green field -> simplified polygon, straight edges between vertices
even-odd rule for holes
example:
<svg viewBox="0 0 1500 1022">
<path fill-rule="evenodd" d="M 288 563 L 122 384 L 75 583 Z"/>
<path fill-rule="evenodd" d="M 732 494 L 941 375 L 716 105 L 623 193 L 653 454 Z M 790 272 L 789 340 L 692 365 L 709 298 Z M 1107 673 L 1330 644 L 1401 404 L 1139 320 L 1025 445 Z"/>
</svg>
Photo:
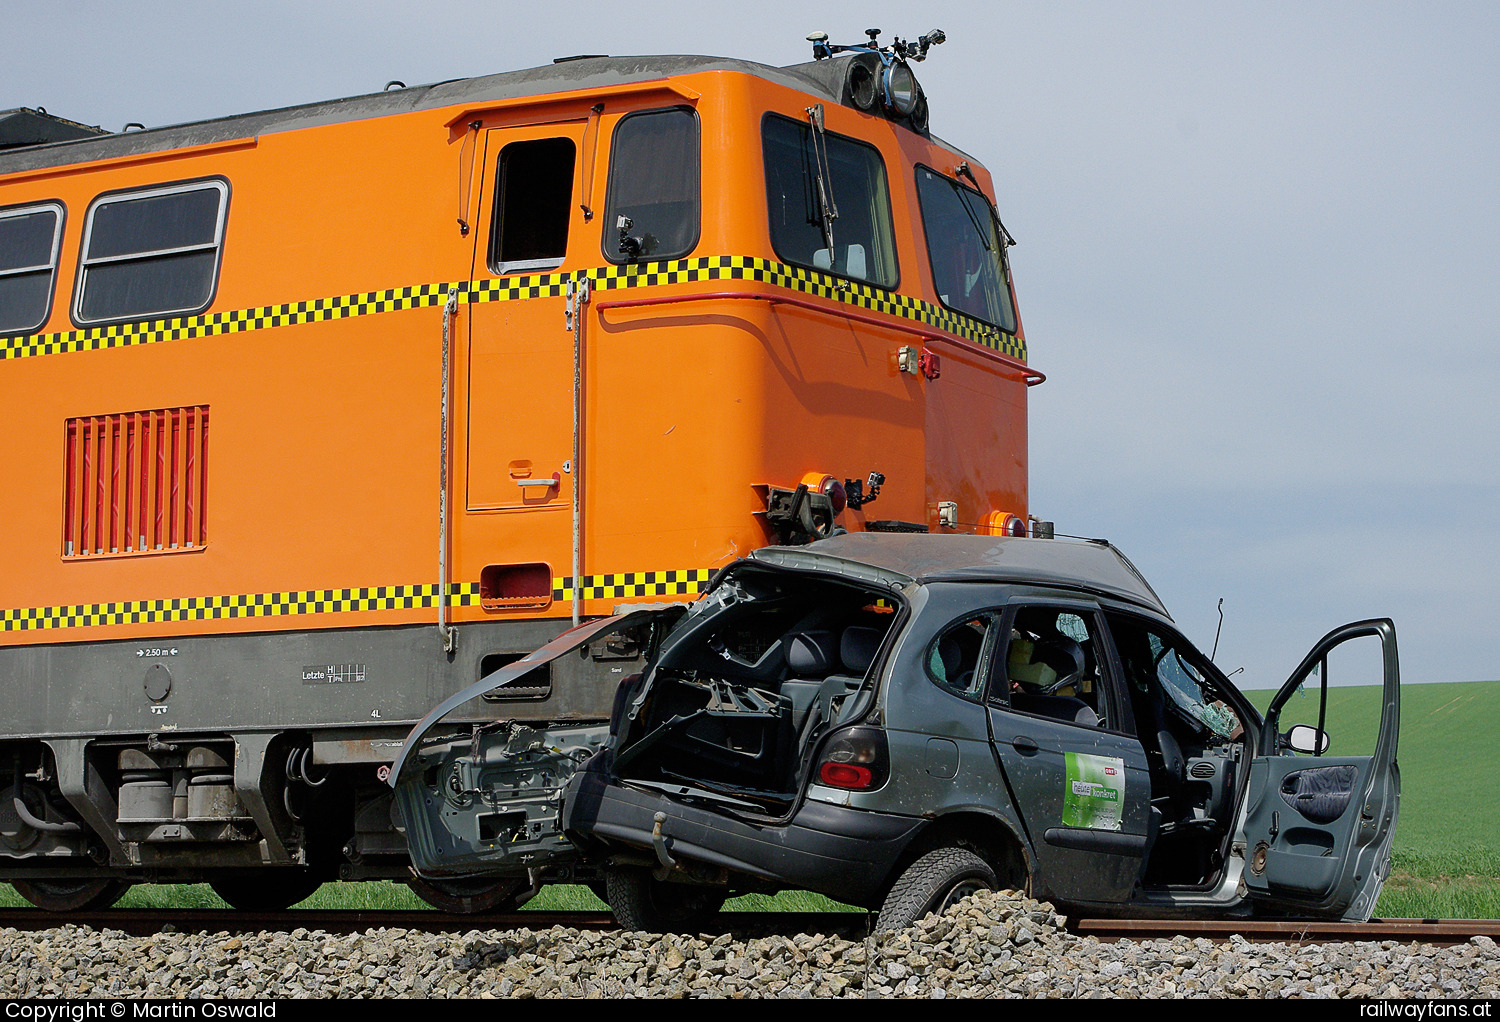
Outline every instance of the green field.
<svg viewBox="0 0 1500 1022">
<path fill-rule="evenodd" d="M 1500 752 L 1500 681 L 1406 686 L 1402 691 L 1402 719 L 1398 755 L 1403 787 L 1393 860 L 1393 872 L 1375 912 L 1378 916 L 1434 918 L 1500 918 L 1500 791 L 1485 795 L 1482 782 Z M 1370 752 L 1381 707 L 1378 687 L 1330 688 L 1326 727 L 1331 737 L 1330 755 L 1356 755 Z M 319 908 L 421 909 L 426 906 L 401 884 L 329 884 L 302 905 Z M 146 885 L 133 888 L 119 904 L 130 907 L 227 907 L 204 885 L 170 887 Z M 558 886 L 547 888 L 526 907 L 541 910 L 602 910 L 605 906 L 584 887 Z M 749 896 L 729 902 L 730 909 L 825 910 L 837 906 L 822 897 L 798 892 L 775 897 Z M 1317 699 L 1314 693 L 1293 699 L 1283 723 L 1306 720 L 1316 723 Z M 7 886 L 0 886 L 0 905 L 20 907 L 26 903 Z M 1270 690 L 1247 693 L 1261 708 L 1271 699 Z"/>
</svg>

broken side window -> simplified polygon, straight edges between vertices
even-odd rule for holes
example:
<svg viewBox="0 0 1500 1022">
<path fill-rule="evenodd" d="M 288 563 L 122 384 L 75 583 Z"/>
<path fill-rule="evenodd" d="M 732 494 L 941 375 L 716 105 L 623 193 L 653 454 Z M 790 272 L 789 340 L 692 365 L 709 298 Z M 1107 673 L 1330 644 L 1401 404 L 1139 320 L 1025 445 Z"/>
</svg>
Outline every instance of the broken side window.
<svg viewBox="0 0 1500 1022">
<path fill-rule="evenodd" d="M 932 643 L 928 650 L 927 667 L 929 677 L 941 687 L 967 698 L 977 698 L 982 687 L 981 661 L 986 643 L 986 637 L 994 619 L 992 614 L 982 614 L 955 623 L 941 633 Z"/>
<path fill-rule="evenodd" d="M 1111 728 L 1116 726 L 1104 684 L 1099 653 L 1098 626 L 1092 614 L 1082 614 L 1066 608 L 1026 607 L 1017 610 L 1004 649 L 1003 671 L 997 666 L 991 690 L 991 700 L 1009 703 L 1011 709 L 1086 727 Z"/>
</svg>

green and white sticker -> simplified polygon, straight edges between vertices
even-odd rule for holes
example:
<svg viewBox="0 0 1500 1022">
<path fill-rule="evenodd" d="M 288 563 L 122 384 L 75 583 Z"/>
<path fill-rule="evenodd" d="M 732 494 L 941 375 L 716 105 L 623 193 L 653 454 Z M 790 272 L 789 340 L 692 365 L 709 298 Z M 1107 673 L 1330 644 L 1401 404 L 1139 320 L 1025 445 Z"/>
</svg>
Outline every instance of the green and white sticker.
<svg viewBox="0 0 1500 1022">
<path fill-rule="evenodd" d="M 1121 829 L 1121 818 L 1125 789 L 1125 775 L 1123 759 L 1070 752 L 1065 754 L 1066 768 L 1066 785 L 1061 824 L 1070 827 L 1117 831 Z"/>
</svg>

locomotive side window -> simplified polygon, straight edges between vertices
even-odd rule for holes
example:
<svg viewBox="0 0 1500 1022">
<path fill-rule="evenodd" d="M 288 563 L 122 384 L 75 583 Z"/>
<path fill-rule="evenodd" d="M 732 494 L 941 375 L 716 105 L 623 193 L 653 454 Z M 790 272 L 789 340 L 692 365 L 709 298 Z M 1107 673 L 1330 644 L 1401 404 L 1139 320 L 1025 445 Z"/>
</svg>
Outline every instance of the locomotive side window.
<svg viewBox="0 0 1500 1022">
<path fill-rule="evenodd" d="M 768 114 L 761 126 L 772 246 L 780 259 L 791 264 L 825 271 L 888 288 L 895 287 L 899 279 L 885 166 L 877 149 L 860 142 L 821 130 L 815 135 L 808 124 Z"/>
<path fill-rule="evenodd" d="M 501 151 L 497 175 L 494 226 L 490 244 L 490 266 L 497 273 L 553 268 L 562 264 L 566 253 L 576 152 L 571 138 L 548 138 L 510 143 Z"/>
<path fill-rule="evenodd" d="M 63 219 L 63 210 L 61 204 L 49 203 L 0 211 L 0 335 L 25 334 L 37 329 L 46 321 L 50 307 Z"/>
<path fill-rule="evenodd" d="M 696 113 L 684 107 L 626 115 L 615 128 L 605 209 L 604 254 L 613 263 L 627 262 L 637 258 L 664 259 L 686 256 L 696 246 L 700 231 L 700 130 Z"/>
<path fill-rule="evenodd" d="M 85 221 L 82 261 L 74 313 L 76 323 L 87 324 L 202 311 L 209 306 L 215 289 L 228 197 L 228 184 L 220 179 L 105 195 L 91 205 Z"/>
<path fill-rule="evenodd" d="M 943 304 L 1014 334 L 1016 320 L 1003 263 L 1004 253 L 994 214 L 988 200 L 980 193 L 919 165 L 916 169 L 919 198 L 935 285 Z"/>
</svg>

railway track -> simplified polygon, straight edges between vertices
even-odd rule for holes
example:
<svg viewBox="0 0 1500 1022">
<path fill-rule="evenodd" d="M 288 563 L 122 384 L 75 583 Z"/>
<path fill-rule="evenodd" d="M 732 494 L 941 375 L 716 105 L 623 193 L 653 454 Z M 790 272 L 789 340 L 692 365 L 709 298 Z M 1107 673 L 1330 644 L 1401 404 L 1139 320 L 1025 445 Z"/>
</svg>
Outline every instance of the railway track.
<svg viewBox="0 0 1500 1022">
<path fill-rule="evenodd" d="M 113 909 L 64 915 L 28 909 L 0 909 L 0 927 L 33 932 L 73 924 L 143 935 L 165 931 L 244 933 L 301 929 L 345 933 L 381 928 L 466 932 L 473 930 L 538 929 L 560 926 L 576 929 L 615 930 L 620 927 L 608 912 L 522 912 L 482 915 L 465 915 L 422 910 L 309 910 L 263 913 L 208 909 L 147 910 Z M 1500 920 L 1379 919 L 1364 923 L 1282 920 L 1160 920 L 1083 918 L 1070 921 L 1069 931 L 1103 941 L 1165 939 L 1179 935 L 1225 941 L 1236 934 L 1253 942 L 1313 943 L 1398 941 L 1451 947 L 1480 935 L 1500 940 Z M 868 935 L 872 916 L 857 912 L 802 912 L 798 913 L 724 912 L 716 929 L 742 937 L 803 933 L 835 934 L 855 939 Z"/>
</svg>

